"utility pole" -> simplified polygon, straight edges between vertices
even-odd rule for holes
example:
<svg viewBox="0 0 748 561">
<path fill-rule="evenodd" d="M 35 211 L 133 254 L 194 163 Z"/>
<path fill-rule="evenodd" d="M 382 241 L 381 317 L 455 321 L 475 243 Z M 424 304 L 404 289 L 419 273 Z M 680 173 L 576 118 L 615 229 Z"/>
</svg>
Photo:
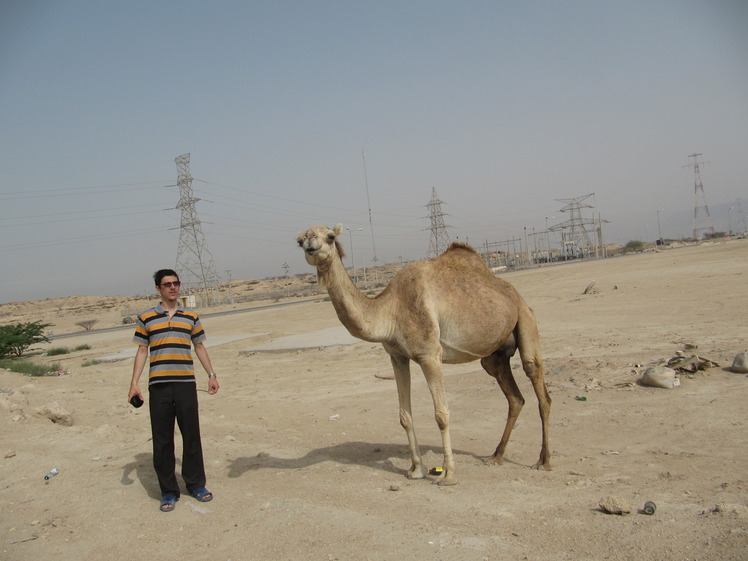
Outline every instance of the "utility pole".
<svg viewBox="0 0 748 561">
<path fill-rule="evenodd" d="M 657 246 L 662 246 L 663 242 L 660 224 L 660 212 L 664 211 L 666 209 L 658 209 L 657 212 L 658 235 L 658 241 L 656 245 Z"/>
<path fill-rule="evenodd" d="M 441 208 L 442 201 L 438 199 L 436 191 L 432 186 L 432 196 L 430 201 L 426 206 L 429 210 L 430 227 L 429 229 L 431 233 L 428 254 L 429 258 L 435 257 L 442 253 L 447 247 L 450 242 L 447 226 L 444 222 L 444 218 L 445 214 Z"/>
<path fill-rule="evenodd" d="M 358 283 L 358 277 L 356 274 L 355 255 L 353 246 L 352 235 L 352 229 L 347 227 L 345 229 L 349 231 L 350 247 L 350 251 L 352 262 L 352 275 L 354 283 Z M 357 228 L 356 231 L 362 231 L 362 228 Z M 363 263 L 363 257 L 362 260 Z"/>
<path fill-rule="evenodd" d="M 215 271 L 213 257 L 206 245 L 202 230 L 200 221 L 197 215 L 196 204 L 200 199 L 193 197 L 192 188 L 192 177 L 189 169 L 190 153 L 176 157 L 175 161 L 177 166 L 178 176 L 177 184 L 180 190 L 180 199 L 175 209 L 181 210 L 180 235 L 176 263 L 176 267 L 184 286 L 184 295 L 200 297 L 200 304 L 204 306 L 210 306 L 219 304 L 218 291 L 218 278 Z"/>
<path fill-rule="evenodd" d="M 706 199 L 700 174 L 700 167 L 704 162 L 698 160 L 702 153 L 695 153 L 688 156 L 693 159 L 692 163 L 683 167 L 692 167 L 695 175 L 694 192 L 695 202 L 694 206 L 693 235 L 694 239 L 698 240 L 709 234 L 714 234 L 714 230 Z"/>
<path fill-rule="evenodd" d="M 371 206 L 369 193 L 368 178 L 366 163 L 365 153 L 362 147 L 362 155 L 364 175 L 367 198 L 368 209 L 370 228 L 372 241 L 372 245 L 373 255 L 372 260 L 375 264 L 378 260 L 374 241 L 374 230 L 373 226 Z"/>
<path fill-rule="evenodd" d="M 287 297 L 290 297 L 290 284 L 288 280 L 288 273 L 290 269 L 289 265 L 285 262 L 284 262 L 282 266 L 283 270 L 284 268 L 284 273 L 286 289 Z"/>
<path fill-rule="evenodd" d="M 231 270 L 229 269 L 230 270 L 226 270 L 228 281 L 228 303 L 233 305 L 234 303 L 232 291 L 232 287 Z"/>
</svg>

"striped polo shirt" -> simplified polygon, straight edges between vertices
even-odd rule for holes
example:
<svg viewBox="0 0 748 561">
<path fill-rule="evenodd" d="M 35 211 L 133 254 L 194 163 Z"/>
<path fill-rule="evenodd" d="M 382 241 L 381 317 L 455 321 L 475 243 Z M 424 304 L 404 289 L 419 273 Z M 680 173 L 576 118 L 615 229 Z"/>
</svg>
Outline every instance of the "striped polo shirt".
<svg viewBox="0 0 748 561">
<path fill-rule="evenodd" d="M 133 342 L 139 345 L 149 347 L 150 360 L 149 377 L 149 385 L 168 382 L 195 382 L 194 367 L 191 352 L 192 345 L 204 341 L 206 337 L 197 313 L 179 306 L 170 320 L 166 311 L 160 304 L 138 316 Z"/>
</svg>

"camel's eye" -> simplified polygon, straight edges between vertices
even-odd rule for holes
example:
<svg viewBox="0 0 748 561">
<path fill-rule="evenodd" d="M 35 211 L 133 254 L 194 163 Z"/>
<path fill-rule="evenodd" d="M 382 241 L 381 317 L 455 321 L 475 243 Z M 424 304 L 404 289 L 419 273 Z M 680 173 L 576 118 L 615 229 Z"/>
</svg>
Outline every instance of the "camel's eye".
<svg viewBox="0 0 748 561">
<path fill-rule="evenodd" d="M 304 238 L 297 238 L 297 242 L 300 247 L 303 247 L 304 240 L 302 239 Z"/>
<path fill-rule="evenodd" d="M 328 243 L 332 244 L 335 240 L 335 235 L 334 233 L 330 233 L 327 237 Z"/>
</svg>

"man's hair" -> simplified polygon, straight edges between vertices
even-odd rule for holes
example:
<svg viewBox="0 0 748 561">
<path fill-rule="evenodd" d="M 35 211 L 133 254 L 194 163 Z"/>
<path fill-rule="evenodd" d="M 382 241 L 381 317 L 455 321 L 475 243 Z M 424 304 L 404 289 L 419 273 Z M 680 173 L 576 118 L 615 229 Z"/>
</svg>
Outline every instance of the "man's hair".
<svg viewBox="0 0 748 561">
<path fill-rule="evenodd" d="M 179 281 L 179 276 L 174 270 L 170 269 L 162 269 L 157 271 L 153 275 L 156 287 L 159 287 L 163 278 L 167 276 L 175 276 Z"/>
</svg>

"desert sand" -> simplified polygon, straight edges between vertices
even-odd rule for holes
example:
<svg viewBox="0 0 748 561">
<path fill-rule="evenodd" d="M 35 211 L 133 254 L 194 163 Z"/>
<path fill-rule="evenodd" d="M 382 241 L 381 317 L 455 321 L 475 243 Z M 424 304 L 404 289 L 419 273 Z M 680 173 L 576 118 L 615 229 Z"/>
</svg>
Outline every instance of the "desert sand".
<svg viewBox="0 0 748 561">
<path fill-rule="evenodd" d="M 213 502 L 201 503 L 184 494 L 171 513 L 158 512 L 159 490 L 153 471 L 147 406 L 136 410 L 125 401 L 132 372 L 132 326 L 122 326 L 122 316 L 147 308 L 148 300 L 82 297 L 0 305 L 2 323 L 41 320 L 54 323 L 52 343 L 37 346 L 33 361 L 61 363 L 64 376 L 32 377 L 0 370 L 0 560 L 74 559 L 247 560 L 574 560 L 743 560 L 748 558 L 748 455 L 746 418 L 747 376 L 729 371 L 734 355 L 747 349 L 745 315 L 748 304 L 748 240 L 735 240 L 501 274 L 517 287 L 537 314 L 552 405 L 550 437 L 553 471 L 532 471 L 541 446 L 537 401 L 516 357 L 512 368 L 527 402 L 512 436 L 504 466 L 485 465 L 483 458 L 494 451 L 504 425 L 508 405 L 497 385 L 476 363 L 444 367 L 459 484 L 447 488 L 404 477 L 410 463 L 388 357 L 380 345 L 338 337 L 339 323 L 329 301 L 306 294 L 233 305 L 227 316 L 200 309 L 221 390 L 208 397 L 206 376 L 198 369 L 204 454 Z M 441 466 L 441 442 L 429 395 L 418 367 L 412 368 L 415 427 L 428 467 Z M 679 351 L 708 358 L 720 366 L 679 375 L 680 385 L 670 390 L 636 384 L 646 367 L 665 363 Z M 54 422 L 37 411 L 54 401 L 72 415 L 72 426 Z M 612 495 L 631 505 L 630 515 L 607 514 L 598 505 Z M 90 349 L 44 358 L 44 349 L 90 345 Z M 93 318 L 104 331 L 81 332 L 76 322 Z M 658 506 L 654 516 L 640 513 L 647 500 Z M 45 483 L 44 475 L 55 466 L 60 473 Z M 593 280 L 596 291 L 582 294 Z M 269 307 L 276 300 L 294 305 Z"/>
</svg>

